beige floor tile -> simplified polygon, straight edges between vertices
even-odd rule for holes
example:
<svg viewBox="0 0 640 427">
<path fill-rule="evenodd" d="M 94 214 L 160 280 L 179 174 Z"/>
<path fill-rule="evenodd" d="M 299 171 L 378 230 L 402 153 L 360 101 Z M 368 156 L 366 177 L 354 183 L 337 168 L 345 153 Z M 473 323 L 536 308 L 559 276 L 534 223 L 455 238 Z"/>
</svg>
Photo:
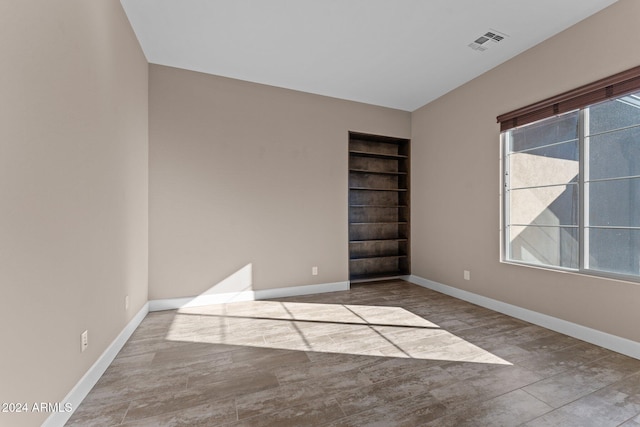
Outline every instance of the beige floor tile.
<svg viewBox="0 0 640 427">
<path fill-rule="evenodd" d="M 450 415 L 438 419 L 427 424 L 426 426 L 439 427 L 458 427 L 477 426 L 508 427 L 517 426 L 552 410 L 553 408 L 521 390 L 516 390 L 483 402 Z"/>
<path fill-rule="evenodd" d="M 620 427 L 640 427 L 640 415 L 639 415 L 631 419 L 620 425 Z"/>
<path fill-rule="evenodd" d="M 259 301 L 240 302 L 149 313 L 66 425 L 73 426 L 327 426 L 439 426 L 610 426 L 640 427 L 640 360 L 633 359 L 534 325 L 401 281 L 391 281 L 352 286 L 350 291 Z"/>
<path fill-rule="evenodd" d="M 618 426 L 636 415 L 640 412 L 640 375 L 634 375 L 594 392 L 581 399 L 568 404 L 532 422 L 530 426 L 557 425 L 565 425 L 561 423 L 573 425 L 606 427 L 611 426 Z"/>
<path fill-rule="evenodd" d="M 218 401 L 188 408 L 187 410 L 179 410 L 172 412 L 154 415 L 146 418 L 129 421 L 122 425 L 128 427 L 206 427 L 223 425 L 224 423 L 236 421 L 237 417 L 234 403 L 232 399 L 224 401 Z"/>
<path fill-rule="evenodd" d="M 640 361 L 618 354 L 608 356 L 540 381 L 525 387 L 524 390 L 541 400 L 557 408 L 622 379 L 627 376 L 640 371 Z"/>
<path fill-rule="evenodd" d="M 334 420 L 342 418 L 344 415 L 335 399 L 329 399 L 325 400 L 319 399 L 292 406 L 281 407 L 276 411 L 266 413 L 251 418 L 243 419 L 233 423 L 225 424 L 225 427 L 238 427 L 242 426 L 251 427 L 285 427 L 318 426 L 323 425 Z"/>
</svg>

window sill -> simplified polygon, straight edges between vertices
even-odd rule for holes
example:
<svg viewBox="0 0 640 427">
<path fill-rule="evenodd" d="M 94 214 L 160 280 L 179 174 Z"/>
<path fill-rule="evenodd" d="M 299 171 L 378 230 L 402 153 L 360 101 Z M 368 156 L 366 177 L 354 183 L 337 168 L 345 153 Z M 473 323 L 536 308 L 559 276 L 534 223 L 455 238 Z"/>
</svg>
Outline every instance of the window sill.
<svg viewBox="0 0 640 427">
<path fill-rule="evenodd" d="M 634 276 L 602 272 L 591 270 L 582 270 L 534 264 L 502 259 L 500 262 L 502 264 L 511 265 L 519 267 L 524 267 L 558 273 L 575 275 L 599 279 L 603 279 L 632 284 L 636 285 L 640 285 L 640 277 Z"/>
</svg>

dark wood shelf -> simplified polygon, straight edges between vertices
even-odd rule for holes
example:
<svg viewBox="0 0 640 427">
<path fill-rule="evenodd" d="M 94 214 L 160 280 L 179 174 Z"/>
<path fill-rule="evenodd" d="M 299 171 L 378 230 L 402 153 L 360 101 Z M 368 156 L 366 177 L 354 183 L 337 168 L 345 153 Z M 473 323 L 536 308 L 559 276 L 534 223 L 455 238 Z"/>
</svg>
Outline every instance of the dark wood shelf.
<svg viewBox="0 0 640 427">
<path fill-rule="evenodd" d="M 398 225 L 405 225 L 409 223 L 405 221 L 374 221 L 372 222 L 352 222 L 351 225 L 377 225 L 381 224 Z"/>
<path fill-rule="evenodd" d="M 350 278 L 351 281 L 368 281 L 374 279 L 392 279 L 411 274 L 407 270 L 406 272 L 400 271 L 390 271 L 388 272 L 374 273 L 364 274 L 360 274 L 352 275 Z"/>
<path fill-rule="evenodd" d="M 355 243 L 355 244 L 359 243 L 380 242 L 405 242 L 409 240 L 406 238 L 389 238 L 387 239 L 377 239 L 357 240 L 350 240 L 349 243 Z"/>
<path fill-rule="evenodd" d="M 391 159 L 395 160 L 402 159 L 406 159 L 409 157 L 405 155 L 396 154 L 392 154 L 380 153 L 364 151 L 349 151 L 350 155 L 365 157 L 368 157 L 384 159 Z"/>
<path fill-rule="evenodd" d="M 407 172 L 403 172 L 397 171 L 399 172 L 391 171 L 376 171 L 360 169 L 349 169 L 349 173 L 350 172 L 365 174 L 369 174 L 388 175 L 407 175 Z"/>
<path fill-rule="evenodd" d="M 359 208 L 370 208 L 368 207 L 375 208 L 386 208 L 391 209 L 404 208 L 408 208 L 408 205 L 387 205 L 367 204 L 352 204 L 348 206 L 350 207 Z"/>
<path fill-rule="evenodd" d="M 404 192 L 409 190 L 405 188 L 381 188 L 361 187 L 352 187 L 348 188 L 351 190 L 364 191 L 387 191 Z"/>
<path fill-rule="evenodd" d="M 406 258 L 409 256 L 405 255 L 377 255 L 375 256 L 358 256 L 352 257 L 351 256 L 350 261 L 355 261 L 370 260 L 388 258 Z"/>
<path fill-rule="evenodd" d="M 410 204 L 409 141 L 405 139 L 362 134 L 350 132 L 349 147 L 349 236 L 350 280 L 364 281 L 374 279 L 399 277 L 410 273 L 410 233 L 409 210 Z"/>
</svg>

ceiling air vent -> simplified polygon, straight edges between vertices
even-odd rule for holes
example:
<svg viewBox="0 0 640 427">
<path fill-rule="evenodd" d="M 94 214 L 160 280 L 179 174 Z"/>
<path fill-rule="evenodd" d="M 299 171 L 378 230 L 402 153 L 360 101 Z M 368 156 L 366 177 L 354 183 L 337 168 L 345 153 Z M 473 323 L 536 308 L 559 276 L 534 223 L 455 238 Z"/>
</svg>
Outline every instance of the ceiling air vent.
<svg viewBox="0 0 640 427">
<path fill-rule="evenodd" d="M 474 50 L 482 52 L 486 50 L 490 47 L 502 41 L 507 35 L 494 30 L 490 30 L 483 35 L 479 37 L 471 43 L 468 46 Z"/>
</svg>

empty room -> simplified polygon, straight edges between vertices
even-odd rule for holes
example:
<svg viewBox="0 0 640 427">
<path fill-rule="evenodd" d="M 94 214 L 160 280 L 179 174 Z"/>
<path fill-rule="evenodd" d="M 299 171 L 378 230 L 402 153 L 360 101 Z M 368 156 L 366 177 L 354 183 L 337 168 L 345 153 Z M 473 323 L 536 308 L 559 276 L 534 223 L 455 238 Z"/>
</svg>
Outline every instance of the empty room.
<svg viewBox="0 0 640 427">
<path fill-rule="evenodd" d="M 280 426 L 640 426 L 640 31 L 640 0 L 398 0 L 90 0 L 1 0 L 0 19 L 0 426 Z"/>
</svg>

